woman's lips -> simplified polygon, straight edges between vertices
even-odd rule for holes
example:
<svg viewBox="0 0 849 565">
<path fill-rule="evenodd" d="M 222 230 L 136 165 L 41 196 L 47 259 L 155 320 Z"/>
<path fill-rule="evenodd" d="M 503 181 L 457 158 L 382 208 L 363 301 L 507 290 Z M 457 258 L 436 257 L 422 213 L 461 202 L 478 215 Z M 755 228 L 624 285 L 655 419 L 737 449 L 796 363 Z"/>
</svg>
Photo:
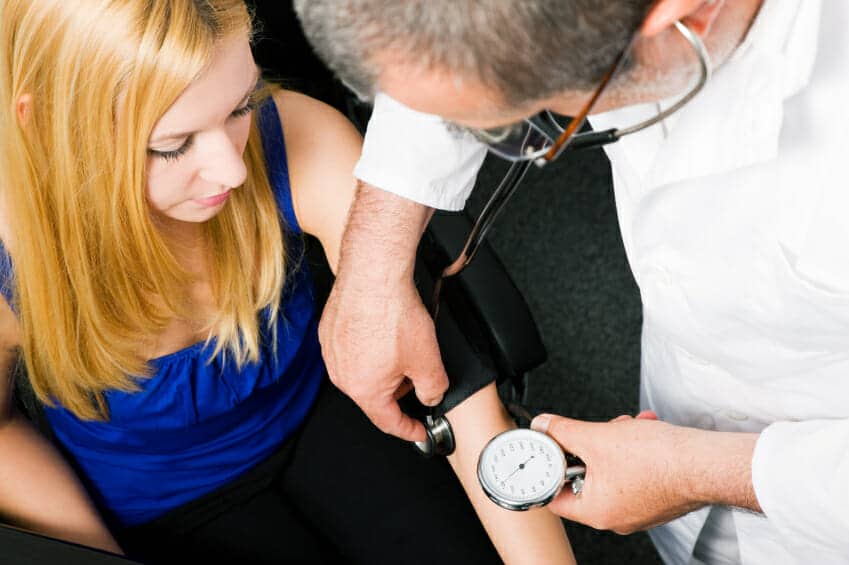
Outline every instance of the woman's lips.
<svg viewBox="0 0 849 565">
<path fill-rule="evenodd" d="M 209 207 L 214 207 L 224 203 L 229 197 L 230 192 L 229 190 L 225 192 L 218 195 L 202 198 L 194 199 L 194 201 L 202 206 Z"/>
</svg>

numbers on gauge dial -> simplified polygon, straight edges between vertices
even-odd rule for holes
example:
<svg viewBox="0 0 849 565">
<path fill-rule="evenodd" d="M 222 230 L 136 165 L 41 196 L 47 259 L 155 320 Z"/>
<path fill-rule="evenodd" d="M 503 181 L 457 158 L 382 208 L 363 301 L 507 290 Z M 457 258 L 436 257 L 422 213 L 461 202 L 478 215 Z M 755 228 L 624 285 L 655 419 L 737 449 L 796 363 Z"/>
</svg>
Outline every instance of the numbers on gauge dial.
<svg viewBox="0 0 849 565">
<path fill-rule="evenodd" d="M 490 489 L 505 498 L 522 502 L 537 500 L 550 495 L 559 488 L 564 476 L 563 455 L 558 446 L 549 437 L 527 430 L 515 430 L 501 435 L 489 445 L 483 454 L 481 468 Z"/>
</svg>

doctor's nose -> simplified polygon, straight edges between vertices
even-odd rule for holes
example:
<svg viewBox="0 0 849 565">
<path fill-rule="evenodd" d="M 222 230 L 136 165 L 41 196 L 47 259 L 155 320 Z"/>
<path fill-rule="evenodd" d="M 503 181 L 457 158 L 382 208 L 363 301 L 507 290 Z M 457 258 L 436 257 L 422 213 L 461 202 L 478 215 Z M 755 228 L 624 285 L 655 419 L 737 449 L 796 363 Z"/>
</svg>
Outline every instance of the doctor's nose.
<svg viewBox="0 0 849 565">
<path fill-rule="evenodd" d="M 205 165 L 200 172 L 200 177 L 211 184 L 234 188 L 243 184 L 247 176 L 247 171 L 242 152 L 241 147 L 235 143 L 226 132 L 222 131 L 207 139 L 207 153 L 204 160 Z"/>
</svg>

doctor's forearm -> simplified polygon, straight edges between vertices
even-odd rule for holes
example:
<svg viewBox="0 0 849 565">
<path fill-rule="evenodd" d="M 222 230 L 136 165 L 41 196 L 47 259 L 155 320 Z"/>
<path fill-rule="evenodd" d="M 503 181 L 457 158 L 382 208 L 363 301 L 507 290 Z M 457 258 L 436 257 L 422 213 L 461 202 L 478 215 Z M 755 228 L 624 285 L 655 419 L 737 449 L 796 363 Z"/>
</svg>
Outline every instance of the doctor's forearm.
<svg viewBox="0 0 849 565">
<path fill-rule="evenodd" d="M 414 286 L 413 275 L 418 244 L 431 212 L 427 207 L 360 182 L 350 210 L 340 249 L 336 280 L 324 308 L 319 326 L 319 337 L 330 380 L 356 402 L 374 424 L 383 431 L 409 441 L 425 440 L 425 431 L 421 423 L 403 414 L 396 400 L 412 386 L 420 401 L 427 405 L 436 405 L 449 385 L 439 354 L 433 323 Z"/>
<path fill-rule="evenodd" d="M 679 459 L 683 467 L 680 471 L 685 478 L 681 485 L 690 493 L 691 499 L 706 504 L 716 504 L 739 507 L 757 512 L 762 512 L 752 484 L 752 457 L 759 434 L 720 432 L 693 429 L 692 433 L 686 446 L 682 446 L 685 456 Z"/>
<path fill-rule="evenodd" d="M 416 250 L 422 234 L 433 212 L 430 208 L 379 189 L 360 181 L 350 212 L 341 247 L 338 278 L 368 282 L 368 293 L 380 292 L 406 281 L 412 280 Z"/>
</svg>

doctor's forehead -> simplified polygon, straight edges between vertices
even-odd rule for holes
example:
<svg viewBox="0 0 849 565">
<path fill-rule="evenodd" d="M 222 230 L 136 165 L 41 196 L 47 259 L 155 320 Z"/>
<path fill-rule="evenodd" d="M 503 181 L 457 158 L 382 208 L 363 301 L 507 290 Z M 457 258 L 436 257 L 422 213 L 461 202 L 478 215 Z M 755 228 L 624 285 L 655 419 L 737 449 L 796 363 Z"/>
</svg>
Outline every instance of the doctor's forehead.
<svg viewBox="0 0 849 565">
<path fill-rule="evenodd" d="M 406 106 L 418 111 L 439 116 L 450 122 L 463 126 L 485 128 L 508 124 L 518 121 L 534 113 L 539 105 L 534 103 L 518 107 L 508 105 L 498 91 L 474 79 L 453 73 L 401 64 L 386 64 L 379 77 L 379 89 Z"/>
</svg>

